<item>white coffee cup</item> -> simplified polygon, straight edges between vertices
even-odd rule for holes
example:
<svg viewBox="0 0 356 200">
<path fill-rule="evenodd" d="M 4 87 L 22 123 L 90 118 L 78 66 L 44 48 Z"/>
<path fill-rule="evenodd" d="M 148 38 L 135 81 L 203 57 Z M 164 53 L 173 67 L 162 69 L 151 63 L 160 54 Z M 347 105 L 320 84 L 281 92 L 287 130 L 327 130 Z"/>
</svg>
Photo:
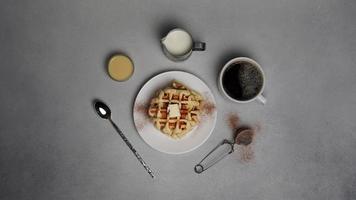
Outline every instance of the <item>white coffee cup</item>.
<svg viewBox="0 0 356 200">
<path fill-rule="evenodd" d="M 241 103 L 247 103 L 253 101 L 257 99 L 259 101 L 263 104 L 267 103 L 266 102 L 266 98 L 261 94 L 264 90 L 265 84 L 265 76 L 263 71 L 260 65 L 255 61 L 249 58 L 245 57 L 238 57 L 232 59 L 225 64 L 220 72 L 219 77 L 218 83 L 219 89 L 223 95 L 225 97 L 230 100 L 234 102 Z M 253 97 L 246 100 L 239 100 L 230 96 L 223 86 L 223 78 L 224 74 L 229 67 L 233 67 L 234 62 L 235 63 L 247 63 L 257 68 L 260 73 L 262 77 L 262 84 L 258 93 Z"/>
</svg>

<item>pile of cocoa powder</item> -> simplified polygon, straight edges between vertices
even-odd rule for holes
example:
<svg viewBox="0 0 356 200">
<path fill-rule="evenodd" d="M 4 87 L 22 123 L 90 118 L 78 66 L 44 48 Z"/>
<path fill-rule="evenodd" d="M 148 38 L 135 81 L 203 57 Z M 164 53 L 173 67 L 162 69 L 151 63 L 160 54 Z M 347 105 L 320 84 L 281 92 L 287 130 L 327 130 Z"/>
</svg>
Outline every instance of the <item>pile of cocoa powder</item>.
<svg viewBox="0 0 356 200">
<path fill-rule="evenodd" d="M 254 143 L 254 139 L 256 134 L 256 132 L 260 131 L 260 125 L 256 125 L 256 126 L 252 128 L 249 126 L 242 125 L 240 122 L 240 119 L 238 115 L 234 113 L 229 113 L 227 116 L 227 122 L 236 139 L 241 141 L 236 141 L 237 144 L 240 144 L 237 150 L 240 156 L 241 161 L 246 162 L 248 162 L 254 159 L 254 151 L 253 147 Z M 242 131 L 247 129 L 251 131 L 243 131 L 244 135 L 238 138 L 236 134 L 242 133 Z M 253 141 L 248 141 L 248 140 L 252 140 Z"/>
</svg>

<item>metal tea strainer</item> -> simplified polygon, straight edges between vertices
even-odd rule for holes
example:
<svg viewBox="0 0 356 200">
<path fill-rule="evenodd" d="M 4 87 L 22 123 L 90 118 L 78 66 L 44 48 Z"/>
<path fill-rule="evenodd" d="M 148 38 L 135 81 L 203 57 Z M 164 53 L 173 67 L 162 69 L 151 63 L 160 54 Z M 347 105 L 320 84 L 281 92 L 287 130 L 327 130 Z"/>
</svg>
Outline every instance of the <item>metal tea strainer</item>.
<svg viewBox="0 0 356 200">
<path fill-rule="evenodd" d="M 233 152 L 234 152 L 234 148 L 235 144 L 239 145 L 243 145 L 247 146 L 248 145 L 252 142 L 253 138 L 254 132 L 253 130 L 249 128 L 244 128 L 246 129 L 240 129 L 236 131 L 236 135 L 234 140 L 229 140 L 225 139 L 214 148 L 194 167 L 194 171 L 199 174 L 206 170 Z"/>
</svg>

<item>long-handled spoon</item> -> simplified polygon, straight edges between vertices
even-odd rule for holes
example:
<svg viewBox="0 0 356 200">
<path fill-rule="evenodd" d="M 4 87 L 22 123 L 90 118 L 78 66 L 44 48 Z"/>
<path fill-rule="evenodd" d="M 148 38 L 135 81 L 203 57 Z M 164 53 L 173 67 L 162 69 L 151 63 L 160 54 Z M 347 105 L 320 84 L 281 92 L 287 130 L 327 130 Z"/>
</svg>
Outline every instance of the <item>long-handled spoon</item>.
<svg viewBox="0 0 356 200">
<path fill-rule="evenodd" d="M 112 121 L 111 116 L 111 111 L 109 107 L 107 105 L 100 101 L 96 101 L 94 105 L 95 109 L 97 113 L 101 118 L 109 120 L 112 125 L 124 141 L 130 149 L 134 154 L 139 161 L 152 178 L 156 178 L 155 177 L 152 171 L 145 162 L 128 140 L 126 137 L 116 124 Z"/>
</svg>

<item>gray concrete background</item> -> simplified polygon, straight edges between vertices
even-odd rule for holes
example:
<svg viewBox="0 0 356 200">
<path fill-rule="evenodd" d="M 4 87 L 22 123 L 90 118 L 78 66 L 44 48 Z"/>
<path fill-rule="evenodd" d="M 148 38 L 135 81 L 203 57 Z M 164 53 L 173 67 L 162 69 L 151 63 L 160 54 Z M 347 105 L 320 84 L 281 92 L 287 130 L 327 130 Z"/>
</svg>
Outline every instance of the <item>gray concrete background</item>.
<svg viewBox="0 0 356 200">
<path fill-rule="evenodd" d="M 0 100 L 1 104 L 0 125 L 0 200 L 50 199 L 212 199 L 356 199 L 356 190 L 356 0 L 223 0 L 219 1 L 127 0 L 86 0 L 62 1 L 46 0 L 18 1 L 2 0 L 0 6 Z M 193 152 L 182 155 L 170 155 L 161 153 L 149 147 L 137 134 L 132 121 L 132 104 L 138 90 L 147 79 L 160 72 L 175 69 L 186 70 L 197 75 L 207 82 L 216 97 L 219 113 L 215 131 L 206 143 Z M 264 107 L 256 102 L 244 105 L 234 104 L 222 98 L 217 89 L 216 80 L 218 71 L 227 60 L 234 56 L 250 56 L 261 64 L 267 75 L 266 95 L 269 101 Z M 226 116 L 230 111 L 238 113 L 243 123 L 250 125 L 261 124 L 261 130 L 254 145 L 255 159 L 248 163 L 240 162 L 238 151 L 202 175 L 193 173 L 193 166 L 214 146 L 224 138 L 231 138 L 231 131 L 226 124 Z M 158 41 L 164 31 L 175 25 L 189 30 L 195 38 L 207 42 L 207 52 L 196 53 L 186 62 L 174 63 L 165 58 L 160 49 Z M 159 177 L 152 181 L 109 123 L 98 118 L 91 106 L 93 98 L 101 98 L 111 106 L 114 119 Z M 120 83 L 112 81 L 106 74 L 104 66 L 107 56 L 116 51 L 128 54 L 134 61 L 135 73 L 129 81 Z"/>
</svg>

